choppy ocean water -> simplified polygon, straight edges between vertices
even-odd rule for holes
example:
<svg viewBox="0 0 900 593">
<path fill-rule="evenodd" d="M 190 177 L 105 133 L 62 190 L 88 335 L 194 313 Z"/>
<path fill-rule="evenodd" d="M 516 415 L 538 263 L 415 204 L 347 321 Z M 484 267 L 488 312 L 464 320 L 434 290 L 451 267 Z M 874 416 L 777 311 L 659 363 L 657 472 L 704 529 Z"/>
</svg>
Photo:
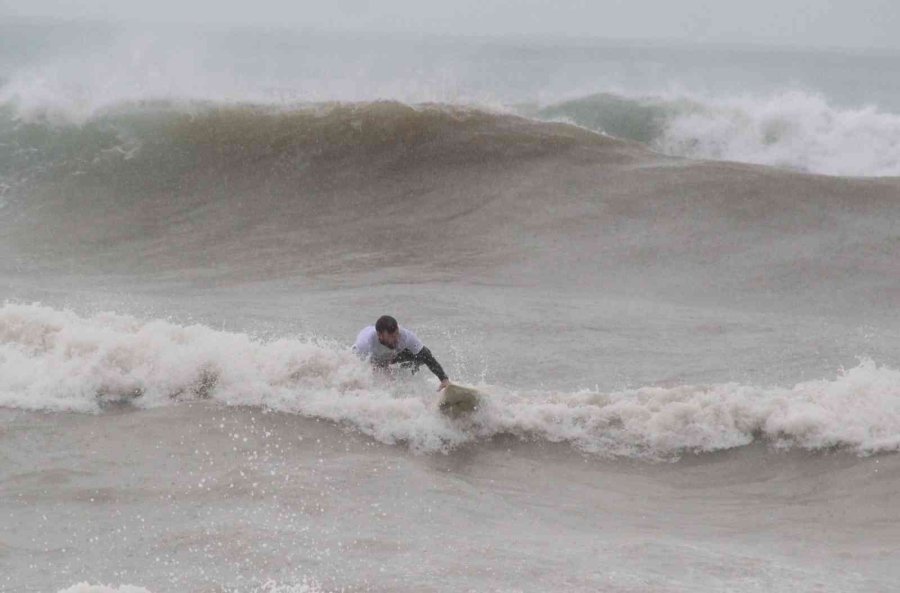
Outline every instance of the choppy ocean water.
<svg viewBox="0 0 900 593">
<path fill-rule="evenodd" d="M 275 31 L 190 32 L 13 23 L 2 27 L 16 41 L 0 54 L 0 272 L 6 288 L 0 314 L 0 585 L 8 591 L 841 591 L 890 591 L 897 579 L 894 493 L 900 430 L 897 216 L 900 208 L 900 108 L 890 74 L 900 69 L 897 55 L 723 48 L 714 50 L 548 41 L 353 38 Z M 453 422 L 436 413 L 436 380 L 427 373 L 379 379 L 347 350 L 353 335 L 384 312 L 417 331 L 454 380 L 481 388 L 488 400 L 473 417 Z"/>
</svg>

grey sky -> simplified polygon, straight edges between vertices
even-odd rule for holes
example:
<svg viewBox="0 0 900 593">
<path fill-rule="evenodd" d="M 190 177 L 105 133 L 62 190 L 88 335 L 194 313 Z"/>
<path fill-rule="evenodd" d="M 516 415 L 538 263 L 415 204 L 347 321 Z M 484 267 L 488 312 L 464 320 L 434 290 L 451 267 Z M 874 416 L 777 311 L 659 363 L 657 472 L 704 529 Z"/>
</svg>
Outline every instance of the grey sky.
<svg viewBox="0 0 900 593">
<path fill-rule="evenodd" d="M 546 34 L 611 38 L 658 39 L 724 43 L 769 43 L 808 46 L 847 47 L 876 47 L 900 49 L 900 0 L 445 0 L 341 0 L 306 2 L 283 0 L 259 0 L 237 3 L 197 0 L 88 0 L 77 2 L 62 0 L 0 0 L 0 15 L 127 20 L 300 26 L 331 30 L 393 31 L 473 35 Z"/>
</svg>

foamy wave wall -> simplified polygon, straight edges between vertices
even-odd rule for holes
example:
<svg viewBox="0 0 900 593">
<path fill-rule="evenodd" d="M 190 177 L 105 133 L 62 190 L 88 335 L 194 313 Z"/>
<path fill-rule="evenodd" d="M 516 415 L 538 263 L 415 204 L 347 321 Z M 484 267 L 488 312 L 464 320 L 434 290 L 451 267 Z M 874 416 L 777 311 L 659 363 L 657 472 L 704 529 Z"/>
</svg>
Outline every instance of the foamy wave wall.
<svg viewBox="0 0 900 593">
<path fill-rule="evenodd" d="M 434 413 L 435 388 L 420 375 L 411 381 L 396 381 L 373 375 L 369 367 L 352 353 L 347 345 L 296 338 L 262 340 L 240 333 L 217 331 L 201 325 L 184 326 L 161 320 L 143 321 L 130 316 L 102 313 L 89 317 L 36 305 L 7 304 L 0 309 L 0 406 L 30 410 L 63 411 L 97 413 L 112 402 L 127 402 L 138 407 L 156 407 L 176 404 L 181 401 L 207 399 L 230 405 L 262 406 L 347 423 L 385 443 L 406 442 L 416 449 L 437 450 L 466 441 L 467 435 Z"/>
<path fill-rule="evenodd" d="M 741 97 L 701 100 L 702 108 L 675 114 L 666 124 L 663 134 L 655 143 L 665 153 L 693 158 L 734 161 L 774 166 L 821 174 L 845 176 L 900 176 L 900 115 L 884 112 L 874 107 L 851 109 L 834 107 L 822 96 L 798 91 L 763 97 Z"/>
<path fill-rule="evenodd" d="M 129 316 L 101 313 L 87 318 L 41 306 L 6 304 L 0 311 L 0 405 L 36 410 L 97 412 L 105 402 L 127 400 L 143 407 L 166 405 L 179 400 L 214 397 L 227 403 L 275 404 L 279 399 L 292 397 L 299 390 L 315 390 L 338 394 L 373 388 L 373 378 L 367 368 L 350 352 L 299 339 L 257 340 L 245 334 L 219 331 L 200 325 L 183 326 L 160 320 L 142 321 Z"/>
<path fill-rule="evenodd" d="M 261 340 L 242 334 L 107 313 L 86 317 L 41 306 L 8 304 L 0 309 L 0 406 L 29 410 L 101 412 L 106 401 L 127 401 L 138 407 L 174 405 L 181 401 L 204 398 L 228 405 L 251 405 L 343 422 L 384 443 L 403 443 L 417 451 L 445 451 L 462 444 L 502 434 L 566 443 L 600 455 L 663 458 L 688 452 L 705 452 L 740 447 L 759 439 L 777 447 L 800 447 L 813 450 L 841 447 L 862 454 L 900 450 L 900 371 L 866 361 L 831 378 L 782 387 L 727 384 L 644 388 L 613 393 L 523 393 L 500 386 L 480 385 L 488 395 L 482 408 L 466 421 L 454 422 L 437 413 L 433 380 L 419 375 L 412 379 L 392 381 L 377 377 L 343 345 L 288 338 Z"/>
</svg>

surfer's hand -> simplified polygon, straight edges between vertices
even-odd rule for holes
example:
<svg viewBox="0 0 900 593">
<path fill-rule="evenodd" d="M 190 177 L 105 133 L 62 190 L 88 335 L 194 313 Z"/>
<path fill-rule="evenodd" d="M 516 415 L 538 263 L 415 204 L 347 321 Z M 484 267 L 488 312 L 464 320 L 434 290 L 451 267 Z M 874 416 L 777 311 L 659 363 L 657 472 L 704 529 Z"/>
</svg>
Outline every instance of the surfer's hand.
<svg viewBox="0 0 900 593">
<path fill-rule="evenodd" d="M 450 385 L 450 381 L 449 379 L 445 379 L 443 380 L 442 380 L 438 388 L 438 392 L 444 389 Z"/>
</svg>

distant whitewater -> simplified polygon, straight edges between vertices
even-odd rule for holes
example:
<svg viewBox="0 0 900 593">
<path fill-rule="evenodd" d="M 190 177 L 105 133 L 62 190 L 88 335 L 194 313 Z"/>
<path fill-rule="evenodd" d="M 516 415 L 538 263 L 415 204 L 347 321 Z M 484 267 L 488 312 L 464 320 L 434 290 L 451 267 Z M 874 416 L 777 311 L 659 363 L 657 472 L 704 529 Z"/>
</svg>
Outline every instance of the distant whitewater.
<svg viewBox="0 0 900 593">
<path fill-rule="evenodd" d="M 768 96 L 740 96 L 724 98 L 678 97 L 627 97 L 610 94 L 595 95 L 544 107 L 536 112 L 540 117 L 557 118 L 619 137 L 641 141 L 666 154 L 691 158 L 745 162 L 829 175 L 860 176 L 900 176 L 900 115 L 882 111 L 872 106 L 857 109 L 835 108 L 824 96 L 795 91 Z"/>
</svg>

